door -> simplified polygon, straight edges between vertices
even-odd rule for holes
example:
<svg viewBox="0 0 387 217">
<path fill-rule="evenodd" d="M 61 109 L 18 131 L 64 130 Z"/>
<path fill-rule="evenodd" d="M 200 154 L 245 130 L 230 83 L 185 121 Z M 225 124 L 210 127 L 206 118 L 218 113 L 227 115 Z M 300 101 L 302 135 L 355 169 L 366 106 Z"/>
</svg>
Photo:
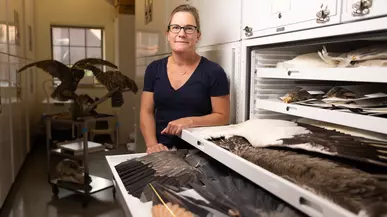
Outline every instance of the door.
<svg viewBox="0 0 387 217">
<path fill-rule="evenodd" d="M 245 37 L 255 37 L 276 34 L 293 31 L 319 27 L 329 25 L 340 23 L 340 17 L 337 12 L 340 11 L 340 7 L 339 0 L 310 0 L 306 1 L 302 0 L 244 0 L 243 10 L 242 13 L 246 20 L 250 20 L 249 23 L 257 23 L 251 26 L 242 24 L 242 30 Z"/>
<path fill-rule="evenodd" d="M 343 0 L 343 5 L 344 5 L 342 17 L 342 22 L 355 21 L 357 20 L 373 18 L 381 16 L 386 16 L 387 14 L 387 1 L 385 0 Z"/>
<path fill-rule="evenodd" d="M 1 188 L 0 197 L 0 204 L 2 205 L 12 185 L 14 179 L 13 178 L 13 145 L 11 135 L 11 115 L 10 110 L 11 110 L 9 102 L 11 93 L 9 93 L 8 80 L 9 74 L 8 55 L 2 54 L 0 52 L 0 79 L 0 98 L 0 130 L 1 128 L 0 137 L 0 190 Z"/>
<path fill-rule="evenodd" d="M 26 79 L 29 73 L 16 73 L 17 69 L 18 69 L 25 65 L 25 59 L 11 56 L 9 59 L 10 73 L 10 85 L 9 89 L 10 99 L 9 103 L 11 116 L 12 141 L 14 166 L 13 170 L 14 174 L 14 177 L 16 177 L 22 165 L 27 154 L 27 141 L 26 122 L 27 118 L 25 109 L 27 106 L 26 102 L 26 98 L 23 94 L 25 93 L 26 87 L 25 89 Z"/>
<path fill-rule="evenodd" d="M 303 29 L 317 27 L 325 25 L 330 25 L 335 24 L 340 22 L 338 14 L 339 2 L 338 0 L 311 0 L 307 1 L 301 0 L 292 0 L 290 4 L 289 14 L 289 18 L 284 20 L 283 25 L 296 24 L 301 23 L 305 23 L 305 25 L 299 28 Z"/>
<path fill-rule="evenodd" d="M 212 61 L 217 63 L 226 71 L 227 77 L 229 81 L 230 93 L 230 124 L 236 123 L 236 115 L 238 108 L 239 101 L 237 96 L 240 79 L 240 42 L 230 43 L 222 45 L 213 46 L 202 48 L 197 49 L 198 54 L 203 56 Z"/>
<path fill-rule="evenodd" d="M 228 43 L 233 42 L 240 40 L 240 36 L 241 8 L 241 1 L 229 0 L 196 0 L 192 4 L 198 8 L 201 22 L 201 30 L 202 34 L 201 39 L 198 44 L 198 47 L 208 46 L 212 45 Z"/>
<path fill-rule="evenodd" d="M 270 0 L 242 0 L 242 17 L 241 36 L 243 39 L 257 37 L 259 32 L 259 31 L 267 29 L 271 26 L 271 22 L 268 21 L 271 19 L 271 7 Z"/>
</svg>

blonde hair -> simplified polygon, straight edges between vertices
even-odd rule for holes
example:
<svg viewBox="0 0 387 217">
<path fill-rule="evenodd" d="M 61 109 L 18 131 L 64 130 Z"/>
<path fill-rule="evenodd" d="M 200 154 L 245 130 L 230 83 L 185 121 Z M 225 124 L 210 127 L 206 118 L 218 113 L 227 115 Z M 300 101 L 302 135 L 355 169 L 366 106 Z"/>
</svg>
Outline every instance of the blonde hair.
<svg viewBox="0 0 387 217">
<path fill-rule="evenodd" d="M 198 11 L 195 7 L 188 4 L 184 4 L 176 7 L 171 13 L 169 19 L 167 30 L 168 31 L 169 26 L 171 23 L 172 17 L 178 12 L 187 12 L 191 13 L 194 17 L 197 27 L 197 31 L 200 32 L 200 20 Z"/>
</svg>

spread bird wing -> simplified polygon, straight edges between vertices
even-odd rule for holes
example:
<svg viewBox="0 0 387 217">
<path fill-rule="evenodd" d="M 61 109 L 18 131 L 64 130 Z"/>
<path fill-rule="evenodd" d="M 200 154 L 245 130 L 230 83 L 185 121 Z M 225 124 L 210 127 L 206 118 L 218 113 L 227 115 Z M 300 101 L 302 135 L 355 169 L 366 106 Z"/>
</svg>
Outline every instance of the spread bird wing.
<svg viewBox="0 0 387 217">
<path fill-rule="evenodd" d="M 78 61 L 71 67 L 74 68 L 84 68 L 87 64 L 96 65 L 104 65 L 117 69 L 118 67 L 114 64 L 109 61 L 98 58 L 86 58 Z"/>
<path fill-rule="evenodd" d="M 132 195 L 139 198 L 145 186 L 151 182 L 156 181 L 162 184 L 165 184 L 181 186 L 192 180 L 197 178 L 198 172 L 196 169 L 183 160 L 183 158 L 175 154 L 175 152 L 169 151 L 162 151 L 164 152 L 153 153 L 146 156 L 124 162 L 115 167 L 127 191 Z"/>
<path fill-rule="evenodd" d="M 192 183 L 199 182 L 199 180 L 208 177 L 213 177 L 214 174 L 223 173 L 221 167 L 210 167 L 206 162 L 202 154 L 197 153 L 182 149 L 184 150 L 156 152 L 139 158 L 133 159 L 123 162 L 115 167 L 128 192 L 135 197 L 139 197 L 143 191 L 144 187 L 149 183 L 154 182 L 179 187 L 188 186 L 188 183 Z"/>
<path fill-rule="evenodd" d="M 71 77 L 70 68 L 68 67 L 64 64 L 56 60 L 41 60 L 43 61 L 39 61 L 28 64 L 17 71 L 20 72 L 30 67 L 31 67 L 35 66 L 43 70 L 48 73 L 52 76 L 58 78 L 62 81 L 67 81 L 71 80 Z"/>
<path fill-rule="evenodd" d="M 124 75 L 122 76 L 124 76 L 125 88 L 126 89 L 128 89 L 134 93 L 137 93 L 138 91 L 138 87 L 134 80 L 133 80 L 128 77 Z"/>
<path fill-rule="evenodd" d="M 92 71 L 93 74 L 98 82 L 104 86 L 110 91 L 112 90 L 108 88 L 113 85 L 111 83 L 109 78 L 105 72 L 104 72 L 99 68 L 93 65 L 89 64 L 86 64 L 82 66 L 82 68 L 88 70 Z"/>
</svg>

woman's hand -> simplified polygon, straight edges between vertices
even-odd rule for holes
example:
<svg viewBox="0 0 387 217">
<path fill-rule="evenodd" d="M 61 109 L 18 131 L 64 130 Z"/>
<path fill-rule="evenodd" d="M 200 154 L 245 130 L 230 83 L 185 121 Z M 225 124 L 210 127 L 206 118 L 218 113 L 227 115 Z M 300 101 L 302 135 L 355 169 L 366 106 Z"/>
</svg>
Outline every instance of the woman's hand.
<svg viewBox="0 0 387 217">
<path fill-rule="evenodd" d="M 190 118 L 182 118 L 175 120 L 168 123 L 168 126 L 160 133 L 162 134 L 179 135 L 180 135 L 182 130 L 193 126 L 193 120 Z"/>
<path fill-rule="evenodd" d="M 169 149 L 167 147 L 160 143 L 157 144 L 148 146 L 146 152 L 147 154 L 163 151 L 168 151 Z"/>
</svg>

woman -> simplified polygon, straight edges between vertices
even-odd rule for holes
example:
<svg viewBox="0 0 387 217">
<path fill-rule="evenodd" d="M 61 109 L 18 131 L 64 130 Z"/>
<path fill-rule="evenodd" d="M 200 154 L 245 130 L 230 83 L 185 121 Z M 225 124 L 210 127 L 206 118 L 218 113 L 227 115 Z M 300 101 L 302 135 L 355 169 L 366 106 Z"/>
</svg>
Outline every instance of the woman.
<svg viewBox="0 0 387 217">
<path fill-rule="evenodd" d="M 200 23 L 197 9 L 189 5 L 180 5 L 172 11 L 170 17 L 166 35 L 170 46 L 172 50 L 172 55 L 152 62 L 145 71 L 144 86 L 141 101 L 140 119 L 141 131 L 145 140 L 147 148 L 147 153 L 169 150 L 173 147 L 180 148 L 189 148 L 190 146 L 178 137 L 183 129 L 192 127 L 222 125 L 229 124 L 229 119 L 230 105 L 228 80 L 225 72 L 222 67 L 204 57 L 198 55 L 195 50 L 197 42 L 199 41 L 201 35 L 200 28 Z"/>
</svg>

